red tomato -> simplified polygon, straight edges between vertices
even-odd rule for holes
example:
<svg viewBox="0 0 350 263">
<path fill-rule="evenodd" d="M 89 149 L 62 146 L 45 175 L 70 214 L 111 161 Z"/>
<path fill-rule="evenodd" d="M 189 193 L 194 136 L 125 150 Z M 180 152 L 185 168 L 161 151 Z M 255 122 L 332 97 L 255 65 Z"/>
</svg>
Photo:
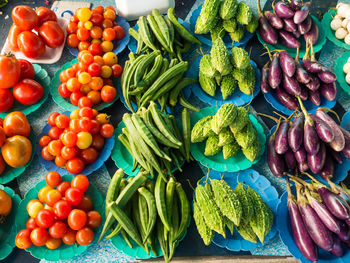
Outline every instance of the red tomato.
<svg viewBox="0 0 350 263">
<path fill-rule="evenodd" d="M 35 228 L 30 234 L 30 238 L 32 242 L 35 246 L 41 246 L 45 245 L 45 244 L 49 238 L 49 235 L 46 229 L 42 228 Z"/>
<path fill-rule="evenodd" d="M 20 79 L 27 79 L 25 78 L 33 79 L 35 75 L 35 71 L 33 66 L 32 63 L 27 60 L 23 59 L 18 59 L 18 61 L 20 65 Z"/>
<path fill-rule="evenodd" d="M 84 246 L 88 245 L 93 241 L 94 235 L 93 231 L 88 227 L 86 227 L 84 228 L 79 230 L 76 235 L 76 240 L 78 244 Z"/>
<path fill-rule="evenodd" d="M 52 207 L 53 205 L 59 201 L 62 197 L 62 196 L 58 190 L 54 189 L 52 190 L 51 190 L 47 193 L 46 198 L 46 204 Z"/>
<path fill-rule="evenodd" d="M 3 127 L 7 137 L 11 137 L 15 135 L 21 135 L 25 137 L 28 137 L 30 133 L 31 128 L 29 124 L 28 120 L 24 113 L 16 111 L 14 111 L 6 115 L 3 123 Z"/>
<path fill-rule="evenodd" d="M 20 50 L 26 57 L 31 58 L 35 58 L 39 57 L 45 53 L 46 48 L 45 44 L 41 38 L 37 35 L 34 33 L 30 31 L 24 31 L 18 35 L 17 42 L 18 46 Z"/>
<path fill-rule="evenodd" d="M 67 227 L 63 222 L 59 221 L 57 222 L 56 222 L 50 227 L 49 232 L 50 236 L 53 238 L 61 238 L 65 235 L 67 231 Z"/>
<path fill-rule="evenodd" d="M 52 250 L 56 249 L 61 245 L 62 241 L 61 239 L 51 238 L 49 238 L 47 242 L 45 244 L 47 248 Z"/>
<path fill-rule="evenodd" d="M 16 246 L 21 249 L 26 249 L 32 246 L 32 242 L 30 237 L 31 235 L 31 230 L 27 229 L 23 229 L 25 230 L 21 230 L 16 236 L 15 241 Z"/>
<path fill-rule="evenodd" d="M 85 166 L 85 165 L 82 159 L 77 157 L 74 158 L 68 161 L 66 167 L 67 171 L 73 174 L 77 174 L 82 172 L 84 170 Z"/>
<path fill-rule="evenodd" d="M 20 81 L 14 86 L 13 93 L 14 96 L 17 101 L 25 105 L 31 105 L 35 104 L 39 101 L 40 101 L 43 96 L 44 92 L 43 88 L 39 83 L 32 79 L 24 79 Z"/>
<path fill-rule="evenodd" d="M 65 129 L 69 127 L 69 124 L 70 120 L 68 116 L 64 114 L 60 114 L 60 115 L 56 117 L 55 121 L 58 128 Z"/>
<path fill-rule="evenodd" d="M 57 127 L 53 127 L 49 130 L 48 135 L 49 137 L 54 140 L 58 140 L 60 135 L 63 133 L 63 130 Z"/>
<path fill-rule="evenodd" d="M 97 151 L 101 151 L 103 149 L 104 145 L 104 141 L 105 141 L 104 137 L 101 136 L 103 135 L 97 134 L 95 135 L 93 135 L 93 141 L 91 146 L 97 150 Z"/>
<path fill-rule="evenodd" d="M 35 219 L 38 226 L 38 227 L 47 228 L 48 228 L 53 225 L 54 221 L 54 216 L 55 216 L 53 212 L 49 210 L 45 209 L 39 211 Z"/>
<path fill-rule="evenodd" d="M 78 103 L 80 99 L 81 98 L 85 95 L 82 92 L 78 91 L 77 92 L 73 92 L 70 97 L 70 100 L 73 105 L 78 106 Z"/>
<path fill-rule="evenodd" d="M 88 178 L 84 175 L 82 174 L 78 174 L 80 175 L 77 175 L 72 179 L 71 184 L 72 187 L 80 189 L 82 192 L 86 192 L 88 190 L 89 186 L 89 182 Z"/>
<path fill-rule="evenodd" d="M 7 89 L 0 89 L 0 112 L 6 112 L 10 110 L 14 102 L 14 98 L 12 93 L 11 90 Z"/>
<path fill-rule="evenodd" d="M 55 171 L 52 171 L 48 172 L 45 178 L 46 182 L 47 185 L 53 187 L 54 187 L 58 186 L 61 182 L 62 179 L 59 173 Z"/>
<path fill-rule="evenodd" d="M 46 45 L 52 48 L 56 48 L 62 45 L 64 42 L 65 35 L 62 29 L 58 23 L 54 21 L 47 21 L 42 24 L 39 29 L 38 32 L 39 35 Z"/>
<path fill-rule="evenodd" d="M 93 24 L 95 26 L 97 26 L 101 25 L 104 19 L 103 15 L 99 13 L 92 13 L 90 20 Z"/>
<path fill-rule="evenodd" d="M 53 209 L 54 213 L 58 218 L 62 220 L 67 218 L 70 213 L 72 209 L 72 207 L 70 203 L 68 201 L 64 200 L 60 200 L 53 205 Z M 64 188 L 60 186 L 64 186 L 65 185 L 63 184 L 67 182 L 62 182 L 57 188 L 58 190 L 59 186 L 60 188 Z M 62 192 L 62 189 L 61 190 Z"/>
<path fill-rule="evenodd" d="M 67 38 L 67 44 L 71 47 L 78 47 L 79 43 L 79 39 L 78 39 L 76 34 L 70 34 Z"/>
<path fill-rule="evenodd" d="M 3 89 L 11 88 L 13 86 L 17 83 L 20 77 L 20 65 L 18 61 L 15 57 L 14 55 L 9 54 L 7 55 L 0 55 L 0 88 Z"/>
<path fill-rule="evenodd" d="M 4 127 L 0 127 L 0 147 L 4 145 L 3 144 L 5 143 L 6 138 L 6 134 L 3 128 Z"/>
<path fill-rule="evenodd" d="M 24 30 L 22 30 L 17 26 L 14 24 L 13 24 L 10 29 L 8 35 L 8 43 L 11 50 L 11 51 L 15 52 L 19 51 L 19 48 L 17 44 L 17 39 L 18 35 Z"/>
<path fill-rule="evenodd" d="M 104 138 L 108 138 L 113 136 L 114 132 L 114 127 L 110 124 L 103 124 L 101 128 L 100 133 Z"/>
<path fill-rule="evenodd" d="M 93 206 L 92 200 L 87 196 L 84 196 L 82 199 L 81 203 L 77 206 L 77 208 L 82 210 L 86 212 L 88 212 L 92 210 Z"/>
<path fill-rule="evenodd" d="M 89 29 L 88 31 L 86 28 L 78 28 L 77 32 L 77 36 L 79 40 L 84 41 L 88 40 L 90 35 Z"/>
<path fill-rule="evenodd" d="M 112 69 L 112 76 L 116 78 L 121 76 L 123 71 L 123 68 L 120 66 L 122 65 L 116 64 L 111 67 Z"/>
<path fill-rule="evenodd" d="M 79 108 L 86 107 L 92 107 L 92 103 L 90 99 L 86 96 L 84 96 L 80 98 L 78 102 L 78 106 Z"/>
<path fill-rule="evenodd" d="M 12 10 L 11 16 L 14 23 L 23 30 L 31 30 L 36 26 L 38 25 L 39 19 L 37 15 L 33 9 L 31 7 L 23 5 L 19 5 L 15 7 Z"/>
<path fill-rule="evenodd" d="M 49 21 L 57 21 L 57 17 L 55 13 L 50 9 L 46 7 L 41 6 L 37 8 L 36 9 L 35 11 L 37 15 L 39 20 L 38 24 L 39 26 L 43 24 L 44 22 Z"/>
<path fill-rule="evenodd" d="M 77 31 L 78 27 L 77 23 L 73 22 L 69 22 L 67 26 L 66 25 L 66 30 L 68 34 L 75 34 Z"/>
<path fill-rule="evenodd" d="M 92 77 L 96 77 L 100 76 L 101 72 L 101 66 L 97 63 L 95 62 L 91 64 L 88 67 L 88 72 Z"/>
<path fill-rule="evenodd" d="M 100 130 L 101 126 L 99 122 L 96 120 L 91 120 L 91 126 L 90 133 L 93 135 L 98 134 Z"/>
<path fill-rule="evenodd" d="M 91 119 L 92 117 L 93 119 L 93 110 L 91 108 L 87 107 L 82 107 L 84 108 L 79 109 L 79 113 L 78 111 L 79 117 L 86 117 Z"/>
<path fill-rule="evenodd" d="M 64 196 L 67 189 L 70 188 L 70 183 L 65 181 L 61 183 L 57 186 L 57 190 L 62 194 L 60 195 Z"/>
<path fill-rule="evenodd" d="M 26 224 L 26 228 L 30 230 L 32 230 L 38 227 L 36 223 L 35 218 L 30 217 L 32 218 L 28 219 L 28 220 Z"/>
<path fill-rule="evenodd" d="M 76 231 L 72 230 L 73 229 L 68 228 L 66 233 L 62 238 L 62 240 L 65 244 L 70 245 L 74 244 L 76 240 Z"/>
<path fill-rule="evenodd" d="M 54 112 L 50 114 L 48 118 L 48 124 L 53 127 L 57 126 L 56 125 L 56 121 L 55 123 L 56 117 L 60 115 L 60 113 L 56 112 Z"/>
<path fill-rule="evenodd" d="M 79 205 L 83 197 L 83 191 L 81 189 L 74 187 L 70 187 L 70 188 L 66 190 L 65 195 L 66 200 L 72 204 L 73 205 Z"/>
<path fill-rule="evenodd" d="M 46 145 L 42 150 L 41 152 L 41 156 L 44 160 L 51 161 L 55 159 L 55 156 L 53 156 L 49 153 L 48 148 Z"/>
<path fill-rule="evenodd" d="M 66 83 L 63 83 L 59 85 L 58 90 L 58 91 L 61 96 L 62 97 L 66 99 L 70 98 L 71 94 L 72 93 L 68 90 L 67 85 Z"/>
<path fill-rule="evenodd" d="M 88 215 L 87 226 L 93 229 L 99 227 L 100 223 L 101 225 L 102 220 L 101 215 L 96 211 L 90 211 L 89 213 L 88 211 L 87 217 Z"/>
<path fill-rule="evenodd" d="M 82 159 L 86 164 L 90 164 L 94 163 L 97 159 L 98 157 L 98 153 L 96 149 L 91 147 L 86 149 L 85 149 L 81 152 L 80 156 Z"/>
<path fill-rule="evenodd" d="M 50 137 L 46 135 L 47 136 L 42 136 L 39 141 L 39 144 L 42 148 L 48 145 L 48 144 L 51 140 L 51 139 Z"/>
<path fill-rule="evenodd" d="M 75 146 L 77 141 L 77 137 L 76 133 L 75 133 L 72 131 L 68 131 L 64 133 L 62 137 L 62 142 L 65 146 L 70 147 L 71 147 Z"/>
<path fill-rule="evenodd" d="M 61 151 L 61 155 L 65 160 L 69 160 L 75 157 L 77 153 L 77 151 L 75 147 L 70 147 L 64 146 Z"/>
<path fill-rule="evenodd" d="M 102 15 L 103 15 L 104 9 L 104 7 L 102 6 L 96 6 L 92 11 L 92 13 L 98 13 Z"/>
<path fill-rule="evenodd" d="M 107 85 L 103 87 L 101 91 L 101 98 L 104 102 L 109 103 L 113 101 L 115 99 L 117 90 L 112 86 Z"/>
<path fill-rule="evenodd" d="M 95 56 L 96 55 L 102 55 L 103 52 L 102 47 L 99 43 L 93 43 L 89 46 L 88 50 L 91 54 Z"/>
<path fill-rule="evenodd" d="M 77 209 L 73 209 L 70 213 L 68 217 L 68 224 L 71 229 L 76 230 L 82 229 L 85 225 L 87 221 L 87 215 L 83 210 Z"/>
<path fill-rule="evenodd" d="M 115 38 L 118 40 L 120 40 L 124 38 L 125 37 L 125 33 L 124 29 L 120 26 L 114 26 L 113 28 L 115 32 Z"/>
</svg>

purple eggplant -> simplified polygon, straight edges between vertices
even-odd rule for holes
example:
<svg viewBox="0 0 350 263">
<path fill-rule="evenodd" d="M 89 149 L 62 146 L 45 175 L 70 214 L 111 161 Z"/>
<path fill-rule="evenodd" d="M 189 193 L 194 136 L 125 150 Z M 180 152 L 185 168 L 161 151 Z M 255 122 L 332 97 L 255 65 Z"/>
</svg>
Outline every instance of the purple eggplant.
<svg viewBox="0 0 350 263">
<path fill-rule="evenodd" d="M 326 187 L 322 186 L 318 188 L 318 192 L 319 192 L 325 204 L 329 210 L 333 215 L 339 219 L 344 220 L 349 219 L 350 217 L 350 208 L 346 201 L 331 191 Z"/>
<path fill-rule="evenodd" d="M 291 33 L 295 36 L 296 40 L 297 38 L 298 40 L 301 35 L 300 31 L 298 30 L 295 31 Z"/>
<path fill-rule="evenodd" d="M 298 163 L 306 163 L 307 157 L 307 153 L 304 148 L 305 147 L 301 147 L 296 151 L 294 153 L 295 157 Z"/>
<path fill-rule="evenodd" d="M 266 93 L 269 92 L 270 88 L 268 81 L 269 73 L 270 69 L 269 66 L 270 62 L 267 62 L 264 66 L 261 71 L 261 88 L 262 92 Z"/>
<path fill-rule="evenodd" d="M 277 33 L 279 34 L 279 38 L 282 44 L 290 48 L 296 49 L 300 47 L 300 43 L 298 39 L 291 33 L 287 31 L 283 30 L 281 30 Z"/>
<path fill-rule="evenodd" d="M 293 19 L 289 18 L 287 18 L 282 21 L 284 21 L 284 25 L 283 29 L 288 32 L 292 33 L 297 31 L 298 29 L 297 30 L 297 26 L 293 21 Z"/>
<path fill-rule="evenodd" d="M 348 220 L 345 220 L 345 222 L 349 227 L 350 225 L 350 219 L 346 219 Z"/>
<path fill-rule="evenodd" d="M 333 236 L 333 243 L 334 241 L 333 246 L 331 252 L 334 255 L 338 257 L 342 257 L 343 253 L 342 243 L 339 237 L 337 237 L 334 233 Z"/>
<path fill-rule="evenodd" d="M 332 182 L 331 180 L 327 179 L 327 181 L 330 186 L 332 191 L 345 201 L 350 207 L 350 191 L 342 181 L 341 186 L 341 187 Z"/>
<path fill-rule="evenodd" d="M 310 56 L 310 50 L 312 45 L 310 45 L 307 43 L 305 55 L 303 57 L 302 62 L 303 60 L 303 65 L 306 70 L 311 73 L 318 73 L 322 71 L 323 70 L 323 66 L 319 63 L 317 62 L 315 58 L 314 53 Z"/>
<path fill-rule="evenodd" d="M 296 79 L 292 77 L 287 76 L 287 74 L 283 74 L 283 87 L 286 92 L 293 96 L 299 96 L 301 92 L 301 88 L 298 83 Z"/>
<path fill-rule="evenodd" d="M 301 187 L 297 185 L 297 198 L 298 206 L 308 233 L 313 241 L 320 247 L 328 252 L 332 249 L 333 245 L 332 233 L 327 229 L 315 211 L 308 203 L 306 199 L 301 192 Z"/>
<path fill-rule="evenodd" d="M 329 153 L 332 157 L 335 162 L 339 164 L 342 164 L 343 160 L 342 162 L 342 157 L 340 153 L 341 152 L 338 152 L 334 150 L 330 147 L 328 147 L 328 151 Z"/>
<path fill-rule="evenodd" d="M 310 75 L 311 81 L 308 83 L 304 85 L 311 91 L 314 92 L 318 90 L 320 86 L 320 82 L 318 78 L 317 77 L 312 75 L 311 77 Z"/>
<path fill-rule="evenodd" d="M 289 183 L 288 178 L 287 179 L 287 190 L 288 192 L 287 205 L 289 212 L 290 217 L 293 236 L 294 241 L 301 253 L 309 260 L 313 262 L 317 261 L 318 257 L 318 248 L 313 242 L 310 236 L 307 231 L 301 215 L 299 210 L 295 196 L 292 194 Z"/>
<path fill-rule="evenodd" d="M 304 118 L 303 114 L 301 114 L 295 118 L 291 125 L 291 126 L 288 131 L 288 144 L 291 149 L 293 152 L 297 152 L 300 148 L 303 142 L 303 130 Z M 306 153 L 305 156 L 303 159 L 298 159 L 297 157 L 298 162 L 301 162 L 305 160 L 306 156 Z"/>
<path fill-rule="evenodd" d="M 288 133 L 289 125 L 288 120 L 283 120 L 276 134 L 275 143 L 275 149 L 278 155 L 279 154 L 284 154 L 289 149 L 288 142 Z"/>
<path fill-rule="evenodd" d="M 306 85 L 301 84 L 301 91 L 299 96 L 302 101 L 306 101 L 307 100 L 309 95 L 308 94 L 308 89 L 304 86 Z"/>
<path fill-rule="evenodd" d="M 319 150 L 320 146 L 320 142 L 315 128 L 312 120 L 309 116 L 305 116 L 304 131 L 304 139 L 303 141 L 305 149 L 308 154 L 312 155 L 316 154 Z"/>
<path fill-rule="evenodd" d="M 339 220 L 340 228 L 340 232 L 338 233 L 337 234 L 340 239 L 344 242 L 349 242 L 350 240 L 350 231 L 349 227 L 347 223 L 349 219 L 344 220 L 346 221 Z"/>
<path fill-rule="evenodd" d="M 296 159 L 292 150 L 290 149 L 288 149 L 284 155 L 285 161 L 286 164 L 289 171 L 291 171 L 295 169 L 297 164 Z"/>
<path fill-rule="evenodd" d="M 323 71 L 319 72 L 318 75 L 319 79 L 324 83 L 330 84 L 335 82 L 336 80 L 336 75 L 328 69 L 324 67 L 323 66 Z"/>
<path fill-rule="evenodd" d="M 345 146 L 345 139 L 343 134 L 337 123 L 327 114 L 321 109 L 317 109 L 316 112 L 316 116 L 320 118 L 320 119 L 324 121 L 330 126 L 333 131 L 334 135 L 334 140 L 328 144 L 330 145 L 333 150 L 339 152 L 343 150 Z"/>
<path fill-rule="evenodd" d="M 300 9 L 296 11 L 294 15 L 293 20 L 295 24 L 299 24 L 303 22 L 309 16 L 310 10 L 310 4 L 308 3 L 306 4 L 304 4 Z"/>
<path fill-rule="evenodd" d="M 260 0 L 257 0 L 257 4 L 259 16 L 259 32 L 261 37 L 266 43 L 274 45 L 277 44 L 278 38 L 277 32 L 276 31 L 270 24 L 268 20 L 264 15 L 261 10 L 260 4 Z"/>
<path fill-rule="evenodd" d="M 326 158 L 326 149 L 325 144 L 321 142 L 320 144 L 320 148 L 317 153 L 316 153 L 312 155 L 308 154 L 307 161 L 310 169 L 314 174 L 318 174 L 322 169 L 324 165 Z"/>
<path fill-rule="evenodd" d="M 302 162 L 298 163 L 298 170 L 301 172 L 305 172 L 309 169 L 308 164 L 306 161 L 304 162 Z"/>
<path fill-rule="evenodd" d="M 294 74 L 296 69 L 296 65 L 295 60 L 284 50 L 280 52 L 280 65 L 282 69 L 282 70 L 288 77 L 292 77 Z"/>
<path fill-rule="evenodd" d="M 269 84 L 272 89 L 275 89 L 280 85 L 282 77 L 282 71 L 280 66 L 279 57 L 278 53 L 275 53 L 272 58 L 272 59 L 269 72 L 268 79 Z"/>
<path fill-rule="evenodd" d="M 342 152 L 347 159 L 349 159 L 350 157 L 350 132 L 349 132 L 342 127 L 339 127 L 342 132 L 344 136 L 345 142 L 345 146 L 342 151 Z"/>
<path fill-rule="evenodd" d="M 313 21 L 312 20 L 312 25 L 310 29 L 307 33 L 304 34 L 304 39 L 306 43 L 316 44 L 315 43 L 317 42 L 319 35 L 319 30 L 317 24 Z"/>
<path fill-rule="evenodd" d="M 278 30 L 283 28 L 284 24 L 283 25 L 283 20 L 277 16 L 277 15 L 270 11 L 265 11 L 264 14 L 268 21 L 272 27 Z"/>
<path fill-rule="evenodd" d="M 334 135 L 333 131 L 329 125 L 324 121 L 318 117 L 312 114 L 310 115 L 313 120 L 315 124 L 317 133 L 320 139 L 325 142 L 328 143 L 329 143 L 334 140 Z"/>
<path fill-rule="evenodd" d="M 334 160 L 333 160 L 331 155 L 330 157 L 329 151 L 327 151 L 326 158 L 324 165 L 320 173 L 320 176 L 326 181 L 329 176 L 333 176 L 334 172 Z"/>
<path fill-rule="evenodd" d="M 312 25 L 312 21 L 311 17 L 307 17 L 303 22 L 297 25 L 298 31 L 303 35 L 305 34 L 311 29 Z"/>
<path fill-rule="evenodd" d="M 310 76 L 304 68 L 297 62 L 296 65 L 295 77 L 299 83 L 306 84 L 310 82 L 311 80 Z"/>
<path fill-rule="evenodd" d="M 300 10 L 300 9 L 303 5 L 303 4 L 302 0 L 291 0 L 290 2 L 290 6 L 293 10 L 298 11 L 296 10 Z"/>
<path fill-rule="evenodd" d="M 336 83 L 334 82 L 329 84 L 323 83 L 321 83 L 320 90 L 321 93 L 323 97 L 325 97 L 327 100 L 332 101 L 336 98 L 337 92 Z"/>
<path fill-rule="evenodd" d="M 291 18 L 293 17 L 295 13 L 291 7 L 287 4 L 282 1 L 278 1 L 274 7 L 274 10 L 277 16 L 281 18 Z"/>
<path fill-rule="evenodd" d="M 282 175 L 285 171 L 285 165 L 284 161 L 283 156 L 278 154 L 275 149 L 275 139 L 276 135 L 274 134 L 272 134 L 269 139 L 268 148 L 268 152 L 267 156 L 268 160 L 268 164 L 271 171 L 275 176 L 279 177 L 283 176 Z"/>
<path fill-rule="evenodd" d="M 296 100 L 295 97 L 294 97 L 286 92 L 283 88 L 279 87 L 276 90 L 276 96 L 280 103 L 284 105 L 286 107 L 291 110 L 294 110 L 298 108 L 298 105 Z"/>
</svg>

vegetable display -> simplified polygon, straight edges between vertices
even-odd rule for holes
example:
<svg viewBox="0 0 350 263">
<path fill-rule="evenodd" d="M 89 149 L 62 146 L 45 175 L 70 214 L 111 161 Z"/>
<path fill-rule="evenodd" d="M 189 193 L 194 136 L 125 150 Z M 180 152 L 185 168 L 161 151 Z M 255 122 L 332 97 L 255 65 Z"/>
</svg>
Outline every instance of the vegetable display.
<svg viewBox="0 0 350 263">
<path fill-rule="evenodd" d="M 350 45 L 350 37 L 349 33 L 350 29 L 350 25 L 348 22 L 350 17 L 349 14 L 350 5 L 345 3 L 338 3 L 335 10 L 336 10 L 336 14 L 333 18 L 330 24 L 331 29 L 333 30 L 336 38 L 340 40 L 343 40 L 346 44 Z"/>
<path fill-rule="evenodd" d="M 135 177 L 124 179 L 124 171 L 120 168 L 115 174 L 112 179 L 107 192 L 106 201 L 106 220 L 99 241 L 105 236 L 110 227 L 113 231 L 105 238 L 109 239 L 121 235 L 125 242 L 132 248 L 142 247 L 149 254 L 151 249 L 155 257 L 159 256 L 157 252 L 159 246 L 160 246 L 165 262 L 170 262 L 174 254 L 176 246 L 186 233 L 190 218 L 190 209 L 187 197 L 180 183 L 176 181 L 174 177 L 170 176 L 169 180 L 165 181 L 162 176 L 158 176 L 155 182 L 147 178 L 147 172 L 141 172 Z"/>
<path fill-rule="evenodd" d="M 100 151 L 104 148 L 105 139 L 114 136 L 114 128 L 112 124 L 110 124 L 109 116 L 103 113 L 98 113 L 98 111 L 87 107 L 80 108 L 82 109 L 72 111 L 69 116 L 55 112 L 51 113 L 48 119 L 48 123 L 51 127 L 47 135 L 40 137 L 39 144 L 41 148 L 41 157 L 47 161 L 53 161 L 58 167 L 66 169 L 69 173 L 76 174 L 81 173 L 84 169 L 86 165 L 94 163 L 97 159 Z"/>
<path fill-rule="evenodd" d="M 51 10 L 45 7 L 40 7 L 35 10 L 28 6 L 20 5 L 13 8 L 11 15 L 14 24 L 12 25 L 8 34 L 8 43 L 11 51 L 14 52 L 20 51 L 28 58 L 34 59 L 43 56 L 46 50 L 46 46 L 50 48 L 56 48 L 64 44 L 65 36 L 64 32 L 60 25 L 57 22 L 56 14 Z"/>
<path fill-rule="evenodd" d="M 343 71 L 345 74 L 345 79 L 346 83 L 350 85 L 350 73 L 349 75 L 350 71 L 350 57 L 345 64 L 343 66 Z"/>
<path fill-rule="evenodd" d="M 12 200 L 10 196 L 4 190 L 0 189 L 0 224 L 3 224 L 6 220 L 6 218 L 10 213 L 12 209 Z M 1 237 L 0 235 L 0 239 L 1 241 Z"/>
<path fill-rule="evenodd" d="M 158 9 L 152 10 L 152 14 L 147 15 L 147 17 L 141 16 L 137 22 L 138 30 L 131 28 L 129 29 L 129 33 L 137 42 L 137 49 L 135 53 L 138 55 L 144 53 L 149 53 L 149 51 L 156 51 L 163 50 L 171 59 L 176 58 L 182 61 L 182 54 L 189 51 L 193 43 L 201 45 L 201 42 L 195 37 L 179 22 L 177 17 L 173 8 L 169 8 L 166 16 L 161 15 Z"/>
<path fill-rule="evenodd" d="M 251 8 L 246 3 L 235 0 L 205 0 L 200 14 L 196 21 L 195 30 L 195 34 L 206 34 L 210 32 L 213 44 L 218 37 L 223 38 L 227 32 L 228 33 L 233 42 L 239 42 L 244 36 L 245 32 L 254 33 L 258 26 L 258 19 L 252 12 Z"/>
<path fill-rule="evenodd" d="M 248 116 L 248 111 L 243 107 L 238 107 L 231 103 L 227 103 L 220 107 L 220 108 L 214 116 L 208 116 L 203 118 L 196 123 L 192 129 L 191 134 L 191 143 L 197 143 L 206 140 L 205 150 L 204 155 L 209 156 L 215 155 L 221 152 L 226 160 L 236 154 L 241 150 L 246 158 L 252 162 L 256 159 L 260 151 L 260 143 L 258 139 L 256 131 Z"/>
<path fill-rule="evenodd" d="M 125 33 L 123 28 L 117 24 L 115 20 L 117 15 L 115 10 L 111 5 L 105 8 L 102 6 L 97 6 L 92 10 L 86 7 L 83 8 L 79 8 L 71 18 L 66 28 L 68 34 L 67 41 L 68 46 L 79 49 L 79 51 L 86 50 L 90 51 L 92 54 L 101 56 L 102 54 L 113 51 L 114 47 L 118 45 L 118 40 L 125 38 Z"/>
<path fill-rule="evenodd" d="M 242 183 L 238 183 L 236 189 L 232 189 L 223 179 L 210 179 L 203 185 L 198 183 L 195 193 L 195 199 L 193 203 L 193 214 L 197 229 L 205 245 L 209 245 L 214 237 L 214 232 L 220 234 L 226 239 L 225 228 L 226 226 L 232 234 L 235 226 L 240 235 L 246 240 L 255 243 L 259 240 L 263 245 L 266 236 L 269 232 L 272 226 L 273 220 L 273 214 L 271 210 L 261 197 L 251 187 L 247 186 Z"/>
<path fill-rule="evenodd" d="M 268 44 L 274 45 L 279 42 L 287 47 L 295 49 L 300 48 L 300 37 L 302 36 L 307 44 L 314 44 L 317 42 L 319 35 L 319 30 L 317 25 L 310 14 L 310 9 L 311 1 L 307 3 L 303 3 L 303 1 L 295 0 L 288 3 L 283 1 L 274 2 L 273 7 L 273 12 L 269 11 L 262 13 L 260 5 L 260 0 L 258 0 L 259 24 L 259 32 L 262 39 Z"/>
<path fill-rule="evenodd" d="M 274 92 L 279 102 L 287 108 L 291 110 L 295 110 L 299 108 L 297 100 L 298 96 L 302 101 L 309 101 L 318 107 L 321 103 L 321 94 L 326 100 L 331 101 L 335 100 L 337 94 L 336 81 L 336 75 L 328 68 L 316 60 L 312 44 L 307 46 L 307 50 L 300 64 L 298 57 L 298 52 L 295 60 L 284 50 L 279 51 L 274 53 L 273 56 L 269 53 L 270 59 L 264 66 L 261 73 L 261 90 L 265 93 Z"/>
<path fill-rule="evenodd" d="M 26 249 L 32 246 L 46 246 L 49 250 L 57 249 L 61 246 L 62 242 L 67 245 L 75 245 L 76 243 L 81 246 L 87 246 L 94 240 L 94 229 L 98 228 L 102 222 L 102 218 L 98 211 L 93 210 L 93 203 L 89 196 L 85 195 L 90 183 L 87 177 L 81 174 L 74 177 L 71 182 L 63 181 L 60 175 L 56 172 L 52 171 L 47 174 L 45 179 L 47 185 L 40 189 L 37 199 L 30 200 L 26 207 L 29 217 L 26 224 L 26 228 L 18 232 L 15 241 L 17 247 L 21 249 Z"/>
<path fill-rule="evenodd" d="M 204 92 L 211 96 L 214 96 L 218 85 L 219 86 L 223 99 L 225 100 L 235 92 L 237 85 L 241 92 L 248 95 L 254 93 L 255 83 L 255 72 L 253 67 L 250 62 L 250 57 L 247 51 L 238 47 L 233 47 L 230 55 L 221 37 L 219 37 L 213 42 L 211 53 L 203 56 L 200 61 L 199 70 L 199 83 Z"/>
</svg>

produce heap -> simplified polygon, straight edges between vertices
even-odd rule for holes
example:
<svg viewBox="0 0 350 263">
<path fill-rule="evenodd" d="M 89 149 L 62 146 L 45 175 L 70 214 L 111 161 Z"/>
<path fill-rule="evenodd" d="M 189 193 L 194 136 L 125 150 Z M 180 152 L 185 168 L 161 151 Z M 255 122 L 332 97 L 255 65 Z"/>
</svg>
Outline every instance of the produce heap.
<svg viewBox="0 0 350 263">
<path fill-rule="evenodd" d="M 261 197 L 249 186 L 246 187 L 240 182 L 234 191 L 224 180 L 209 179 L 210 183 L 206 181 L 204 186 L 198 183 L 195 193 L 195 198 L 193 206 L 194 219 L 199 233 L 205 245 L 209 245 L 214 237 L 214 232 L 220 234 L 226 239 L 225 228 L 227 226 L 232 236 L 234 227 L 244 239 L 257 244 L 258 237 L 263 245 L 265 238 L 269 232 L 273 223 L 273 213 Z"/>
<path fill-rule="evenodd" d="M 12 200 L 11 198 L 4 190 L 0 189 L 0 208 L 1 206 L 0 213 L 0 224 L 6 222 L 6 217 L 11 213 L 12 207 Z M 0 240 L 2 239 L 2 235 L 0 235 Z"/>
<path fill-rule="evenodd" d="M 196 21 L 195 30 L 195 34 L 206 34 L 210 32 L 213 44 L 218 37 L 223 38 L 227 31 L 233 42 L 240 42 L 244 36 L 246 31 L 250 33 L 254 33 L 258 26 L 258 21 L 256 16 L 252 12 L 251 8 L 246 3 L 235 0 L 205 0 L 200 14 Z"/>
<path fill-rule="evenodd" d="M 214 96 L 218 85 L 220 89 L 223 99 L 226 100 L 229 96 L 233 94 L 238 84 L 240 91 L 245 94 L 251 94 L 254 92 L 255 84 L 255 72 L 253 67 L 250 62 L 250 56 L 244 49 L 237 47 L 233 47 L 230 55 L 221 37 L 218 37 L 214 42 L 210 53 L 203 56 L 200 61 L 199 70 L 199 82 L 203 90 L 210 96 Z"/>
<path fill-rule="evenodd" d="M 336 32 L 335 33 L 335 37 L 338 39 L 343 40 L 346 44 L 350 45 L 350 33 L 349 35 L 350 29 L 350 25 L 349 21 L 350 17 L 350 5 L 345 3 L 338 3 L 335 10 L 336 14 L 333 18 L 330 24 L 331 29 Z"/>
<path fill-rule="evenodd" d="M 260 151 L 260 143 L 256 131 L 249 118 L 248 111 L 243 107 L 238 107 L 231 103 L 227 103 L 220 107 L 215 115 L 210 115 L 203 118 L 196 123 L 192 129 L 191 134 L 191 139 L 192 143 L 197 143 L 202 142 L 207 139 L 205 147 L 204 155 L 211 156 L 218 154 L 222 151 L 224 159 L 227 159 L 236 155 L 241 150 L 247 159 L 253 162 L 257 157 Z"/>
</svg>

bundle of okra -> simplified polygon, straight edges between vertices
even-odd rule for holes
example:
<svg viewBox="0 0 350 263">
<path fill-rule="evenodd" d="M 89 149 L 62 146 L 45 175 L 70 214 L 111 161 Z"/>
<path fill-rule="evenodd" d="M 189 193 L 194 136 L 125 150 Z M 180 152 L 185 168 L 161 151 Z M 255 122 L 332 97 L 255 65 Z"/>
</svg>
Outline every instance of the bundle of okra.
<svg viewBox="0 0 350 263">
<path fill-rule="evenodd" d="M 174 254 L 176 246 L 185 233 L 190 219 L 190 209 L 187 197 L 180 183 L 175 181 L 174 177 L 171 176 L 167 182 L 160 176 L 158 176 L 155 183 L 147 178 L 147 172 L 141 172 L 135 177 L 124 180 L 124 173 L 123 169 L 119 169 L 112 178 L 106 196 L 106 220 L 101 234 L 99 239 L 100 241 L 110 228 L 113 231 L 105 238 L 111 238 L 119 234 L 121 234 L 126 243 L 132 248 L 135 244 L 144 248 L 148 255 L 151 249 L 154 255 L 158 257 L 155 239 L 157 239 L 166 262 L 170 261 Z"/>
<path fill-rule="evenodd" d="M 167 180 L 167 174 L 172 175 L 172 169 L 171 164 L 174 164 L 181 171 L 181 164 L 184 160 L 191 161 L 190 148 L 190 136 L 191 132 L 190 125 L 190 118 L 189 111 L 185 108 L 182 113 L 182 133 L 180 130 L 173 115 L 168 116 L 160 111 L 152 100 L 148 109 L 142 108 L 136 113 L 130 114 L 126 113 L 123 117 L 123 121 L 126 126 L 122 131 L 118 138 L 133 157 L 133 172 L 138 166 L 143 170 L 150 173 L 153 178 L 156 171 L 164 180 Z"/>
</svg>

